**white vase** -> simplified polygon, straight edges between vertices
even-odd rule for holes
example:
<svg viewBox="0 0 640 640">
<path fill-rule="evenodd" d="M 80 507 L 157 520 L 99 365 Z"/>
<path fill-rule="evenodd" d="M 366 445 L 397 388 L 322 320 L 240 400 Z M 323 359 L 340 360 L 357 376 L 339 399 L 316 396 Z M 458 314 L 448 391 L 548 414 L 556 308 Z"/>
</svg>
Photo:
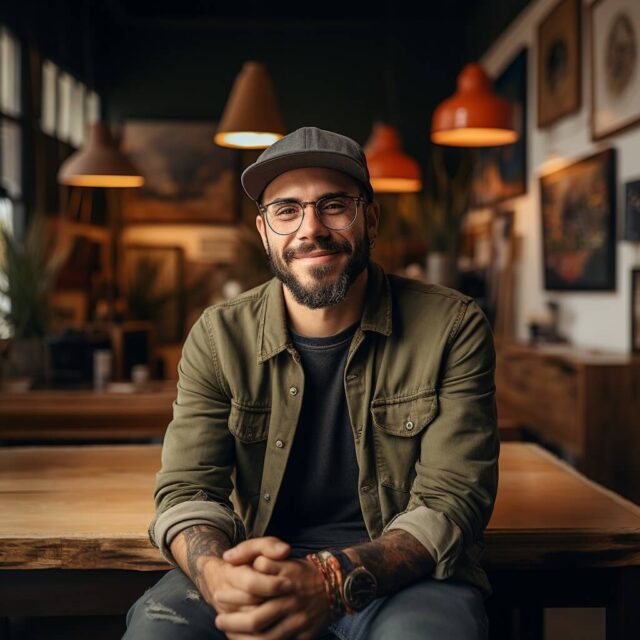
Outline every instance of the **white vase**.
<svg viewBox="0 0 640 640">
<path fill-rule="evenodd" d="M 426 275 L 428 282 L 454 288 L 458 287 L 458 279 L 457 260 L 455 256 L 446 252 L 440 252 L 432 251 L 427 254 L 426 265 Z"/>
</svg>

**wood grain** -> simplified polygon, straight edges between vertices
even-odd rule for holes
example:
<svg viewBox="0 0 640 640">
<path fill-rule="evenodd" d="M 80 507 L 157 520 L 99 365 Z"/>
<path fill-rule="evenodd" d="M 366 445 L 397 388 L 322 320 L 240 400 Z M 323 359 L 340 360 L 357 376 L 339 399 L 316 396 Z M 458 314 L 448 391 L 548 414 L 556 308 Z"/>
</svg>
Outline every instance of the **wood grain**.
<svg viewBox="0 0 640 640">
<path fill-rule="evenodd" d="M 640 459 L 640 358 L 623 354 L 558 345 L 531 345 L 497 341 L 496 346 L 496 395 L 499 417 L 507 417 L 523 425 L 542 441 L 565 452 L 585 475 L 635 502 L 640 504 L 640 474 L 636 468 Z"/>
<path fill-rule="evenodd" d="M 123 569 L 148 571 L 170 568 L 157 550 L 147 540 L 147 528 L 154 514 L 153 497 L 154 476 L 160 465 L 161 446 L 157 445 L 120 445 L 116 446 L 56 447 L 17 447 L 0 449 L 0 569 Z M 494 512 L 485 535 L 486 547 L 483 563 L 488 567 L 612 567 L 640 564 L 640 508 L 590 481 L 536 444 L 511 442 L 501 444 L 499 490 Z"/>
</svg>

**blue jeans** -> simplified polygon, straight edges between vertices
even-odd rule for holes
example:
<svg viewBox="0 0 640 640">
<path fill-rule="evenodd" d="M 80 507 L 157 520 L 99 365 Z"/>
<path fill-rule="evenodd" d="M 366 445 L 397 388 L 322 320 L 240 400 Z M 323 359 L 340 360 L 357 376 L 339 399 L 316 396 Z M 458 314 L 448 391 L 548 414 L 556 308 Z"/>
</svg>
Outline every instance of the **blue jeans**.
<svg viewBox="0 0 640 640">
<path fill-rule="evenodd" d="M 344 617 L 328 626 L 318 639 L 338 638 L 342 640 L 387 640 L 397 638 L 404 640 L 441 640 L 488 640 L 488 620 L 482 594 L 475 586 L 458 581 L 444 581 L 428 578 L 389 596 L 378 598 L 362 611 Z M 181 570 L 176 568 L 168 572 L 133 604 L 126 616 L 127 630 L 124 636 L 125 640 L 222 640 L 227 636 L 214 625 L 215 609 L 203 600 L 191 581 Z"/>
</svg>

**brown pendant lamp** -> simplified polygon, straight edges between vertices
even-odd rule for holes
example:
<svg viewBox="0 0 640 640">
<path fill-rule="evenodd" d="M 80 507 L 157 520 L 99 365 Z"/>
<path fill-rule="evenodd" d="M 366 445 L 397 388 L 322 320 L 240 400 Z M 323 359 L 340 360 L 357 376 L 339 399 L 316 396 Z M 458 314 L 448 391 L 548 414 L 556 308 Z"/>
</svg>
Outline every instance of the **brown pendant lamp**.
<svg viewBox="0 0 640 640">
<path fill-rule="evenodd" d="M 235 81 L 223 112 L 214 140 L 220 146 L 233 148 L 260 149 L 267 148 L 286 133 L 278 107 L 273 86 L 264 65 L 255 61 L 246 61 Z"/>
<path fill-rule="evenodd" d="M 89 129 L 86 143 L 82 149 L 74 153 L 62 163 L 57 175 L 58 183 L 83 187 L 113 187 L 117 188 L 138 187 L 144 185 L 144 178 L 129 160 L 118 150 L 107 125 L 103 123 L 94 123 Z"/>
<path fill-rule="evenodd" d="M 491 81 L 480 65 L 472 63 L 465 66 L 458 77 L 456 93 L 438 106 L 433 115 L 431 129 L 431 139 L 435 144 L 463 147 L 477 147 L 507 145 L 517 141 L 518 134 L 514 127 L 513 107 L 508 101 L 496 95 L 492 90 Z"/>
<path fill-rule="evenodd" d="M 420 167 L 415 160 L 403 152 L 400 137 L 394 126 L 381 122 L 376 122 L 364 149 L 373 189 L 379 193 L 404 193 L 417 192 L 422 189 L 422 183 Z"/>
</svg>

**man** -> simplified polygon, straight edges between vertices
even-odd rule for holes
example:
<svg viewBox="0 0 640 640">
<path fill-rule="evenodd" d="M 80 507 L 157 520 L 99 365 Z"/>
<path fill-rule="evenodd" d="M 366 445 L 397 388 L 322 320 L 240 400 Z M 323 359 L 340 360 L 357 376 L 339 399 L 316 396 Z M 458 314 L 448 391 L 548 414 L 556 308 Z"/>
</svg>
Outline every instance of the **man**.
<svg viewBox="0 0 640 640">
<path fill-rule="evenodd" d="M 149 537 L 175 567 L 136 602 L 127 615 L 127 638 L 302 638 L 487 638 L 487 619 L 483 600 L 492 590 L 478 561 L 497 490 L 499 445 L 494 390 L 495 352 L 489 322 L 473 299 L 452 289 L 387 274 L 368 258 L 377 233 L 379 216 L 362 148 L 350 138 L 314 127 L 302 127 L 272 145 L 242 175 L 243 188 L 258 205 L 257 226 L 275 278 L 229 301 L 206 309 L 190 331 L 183 347 L 174 417 L 167 430 L 155 495 L 157 511 Z"/>
</svg>

